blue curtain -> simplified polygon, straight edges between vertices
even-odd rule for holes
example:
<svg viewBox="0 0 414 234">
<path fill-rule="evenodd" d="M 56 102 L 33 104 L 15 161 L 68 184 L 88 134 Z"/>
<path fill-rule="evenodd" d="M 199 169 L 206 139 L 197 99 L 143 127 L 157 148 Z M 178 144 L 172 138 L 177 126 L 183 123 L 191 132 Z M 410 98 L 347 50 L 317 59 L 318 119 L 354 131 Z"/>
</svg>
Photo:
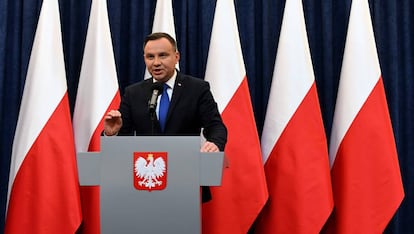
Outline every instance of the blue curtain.
<svg viewBox="0 0 414 234">
<path fill-rule="evenodd" d="M 394 1 L 384 0 L 370 0 L 371 13 L 383 77 L 398 150 L 401 169 L 406 196 L 400 208 L 387 228 L 386 233 L 414 233 L 414 226 L 410 223 L 414 218 L 414 145 L 412 141 L 414 137 L 414 85 L 413 81 L 414 63 L 414 25 L 413 20 L 414 4 L 409 0 Z M 0 161 L 0 230 L 4 229 L 4 214 L 6 201 L 11 150 L 32 44 L 42 1 L 38 0 L 1 0 L 0 5 Z M 273 71 L 285 0 L 235 0 L 241 43 L 259 135 L 262 130 Z M 332 0 L 317 1 L 311 0 L 303 0 L 310 47 L 323 117 L 328 139 L 331 128 L 349 15 L 351 0 L 338 1 Z M 143 38 L 151 32 L 156 0 L 108 0 L 108 9 L 121 95 L 125 86 L 143 79 L 145 67 L 142 57 L 143 52 L 142 48 Z M 215 1 L 207 0 L 173 0 L 173 5 L 178 45 L 181 55 L 180 67 L 183 72 L 202 78 L 204 76 L 215 6 Z M 91 1 L 59 0 L 68 90 L 72 111 L 74 106 L 81 65 Z"/>
</svg>

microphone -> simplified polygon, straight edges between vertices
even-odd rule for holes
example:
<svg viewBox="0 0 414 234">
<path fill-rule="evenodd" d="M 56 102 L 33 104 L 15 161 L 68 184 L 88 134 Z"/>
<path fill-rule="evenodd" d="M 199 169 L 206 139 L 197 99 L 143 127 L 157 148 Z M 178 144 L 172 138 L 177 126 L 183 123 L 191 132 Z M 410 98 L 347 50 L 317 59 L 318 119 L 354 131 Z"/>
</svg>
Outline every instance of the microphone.
<svg viewBox="0 0 414 234">
<path fill-rule="evenodd" d="M 156 109 L 157 103 L 158 94 L 159 96 L 162 93 L 163 89 L 163 83 L 159 82 L 154 82 L 152 85 L 152 95 L 149 101 L 149 109 L 150 113 L 154 113 Z"/>
</svg>

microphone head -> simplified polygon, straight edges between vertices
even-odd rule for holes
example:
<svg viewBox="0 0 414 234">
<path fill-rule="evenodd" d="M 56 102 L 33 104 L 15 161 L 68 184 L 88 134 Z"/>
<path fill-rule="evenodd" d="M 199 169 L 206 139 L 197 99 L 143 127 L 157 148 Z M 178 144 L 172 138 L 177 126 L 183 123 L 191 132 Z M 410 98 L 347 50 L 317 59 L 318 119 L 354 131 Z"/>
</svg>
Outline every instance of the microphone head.
<svg viewBox="0 0 414 234">
<path fill-rule="evenodd" d="M 155 111 L 157 104 L 157 98 L 163 91 L 163 83 L 159 82 L 154 82 L 151 87 L 152 93 L 152 94 L 148 103 L 148 107 L 151 114 L 155 113 Z"/>
<path fill-rule="evenodd" d="M 150 89 L 154 90 L 158 90 L 158 94 L 161 94 L 163 90 L 163 83 L 161 82 L 155 82 L 152 84 L 152 88 Z"/>
</svg>

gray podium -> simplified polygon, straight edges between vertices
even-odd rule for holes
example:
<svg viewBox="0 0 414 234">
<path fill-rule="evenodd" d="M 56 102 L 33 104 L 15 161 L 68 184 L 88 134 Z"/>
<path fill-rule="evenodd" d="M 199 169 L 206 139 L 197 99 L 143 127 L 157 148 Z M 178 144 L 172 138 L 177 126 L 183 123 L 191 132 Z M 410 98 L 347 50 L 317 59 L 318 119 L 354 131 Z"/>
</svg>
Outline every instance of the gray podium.
<svg viewBox="0 0 414 234">
<path fill-rule="evenodd" d="M 115 137 L 101 137 L 101 152 L 78 153 L 77 157 L 80 185 L 100 185 L 101 232 L 106 234 L 123 233 L 201 233 L 201 207 L 200 186 L 220 186 L 221 182 L 224 156 L 222 152 L 218 153 L 200 153 L 200 137 L 172 136 L 119 136 Z"/>
</svg>

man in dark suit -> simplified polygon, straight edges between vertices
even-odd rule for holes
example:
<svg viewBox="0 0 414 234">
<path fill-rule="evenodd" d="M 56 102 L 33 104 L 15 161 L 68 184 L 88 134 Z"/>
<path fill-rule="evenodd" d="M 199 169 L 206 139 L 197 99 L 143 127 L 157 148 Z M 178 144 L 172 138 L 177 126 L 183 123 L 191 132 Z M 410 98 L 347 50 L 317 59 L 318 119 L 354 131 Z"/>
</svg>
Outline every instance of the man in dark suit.
<svg viewBox="0 0 414 234">
<path fill-rule="evenodd" d="M 175 67 L 179 60 L 179 53 L 174 39 L 169 35 L 165 33 L 153 33 L 146 37 L 144 44 L 144 59 L 146 66 L 152 77 L 127 87 L 121 101 L 119 110 L 110 110 L 105 117 L 104 126 L 104 134 L 108 136 L 117 135 L 200 135 L 202 129 L 206 141 L 201 145 L 200 152 L 214 152 L 223 151 L 227 140 L 227 130 L 223 122 L 207 81 L 183 74 L 177 71 Z M 150 104 L 154 89 L 154 83 L 162 83 L 167 94 L 164 93 L 154 99 L 158 103 L 154 109 Z M 165 113 L 166 117 L 165 124 L 160 124 L 160 120 L 157 116 L 163 115 L 160 103 L 164 96 L 170 100 L 168 109 Z M 209 192 L 203 187 L 203 201 L 209 200 Z"/>
</svg>

